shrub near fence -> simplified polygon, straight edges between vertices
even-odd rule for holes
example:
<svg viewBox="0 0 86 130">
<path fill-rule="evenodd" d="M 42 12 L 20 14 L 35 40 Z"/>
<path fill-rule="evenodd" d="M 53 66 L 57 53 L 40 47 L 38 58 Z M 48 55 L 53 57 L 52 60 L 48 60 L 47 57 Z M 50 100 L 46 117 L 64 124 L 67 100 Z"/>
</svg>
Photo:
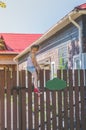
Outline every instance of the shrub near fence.
<svg viewBox="0 0 86 130">
<path fill-rule="evenodd" d="M 26 88 L 26 72 L 24 71 L 20 71 L 19 78 L 19 86 L 16 85 L 16 71 L 13 71 L 12 76 L 10 76 L 10 72 L 9 69 L 5 75 L 5 71 L 0 71 L 0 130 L 5 130 L 3 129 L 10 130 L 85 130 L 86 128 L 86 100 L 85 95 L 86 91 L 85 80 L 86 70 L 73 70 L 75 71 L 69 70 L 64 70 L 61 74 L 61 70 L 57 70 L 57 77 L 63 79 L 67 82 L 67 86 L 68 87 L 63 90 L 57 91 L 51 91 L 45 88 L 44 85 L 44 80 L 45 82 L 50 79 L 50 73 L 47 69 L 45 72 L 45 75 L 43 70 L 41 70 L 40 75 L 40 88 L 42 92 L 43 93 L 39 96 L 32 91 L 32 82 L 31 75 L 28 71 L 28 88 Z M 7 82 L 6 84 L 5 86 L 5 82 Z"/>
</svg>

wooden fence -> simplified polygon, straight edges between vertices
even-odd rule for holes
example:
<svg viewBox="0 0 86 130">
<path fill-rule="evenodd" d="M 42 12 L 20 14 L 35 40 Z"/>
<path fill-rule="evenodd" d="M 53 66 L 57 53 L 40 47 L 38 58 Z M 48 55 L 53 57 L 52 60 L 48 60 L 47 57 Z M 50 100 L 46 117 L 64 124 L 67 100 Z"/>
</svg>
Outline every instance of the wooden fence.
<svg viewBox="0 0 86 130">
<path fill-rule="evenodd" d="M 50 79 L 50 72 L 46 70 L 44 74 L 43 69 L 40 73 L 40 83 L 39 83 L 42 94 L 39 96 L 32 91 L 32 80 L 29 71 L 26 79 L 26 73 L 25 71 L 21 71 L 19 75 L 19 86 L 15 85 L 17 84 L 16 77 L 16 71 L 11 72 L 10 70 L 6 71 L 0 70 L 0 130 L 86 130 L 86 87 L 85 83 L 86 77 L 86 70 L 73 70 L 75 71 L 70 70 L 66 70 L 60 71 L 62 70 L 57 70 L 57 77 L 64 79 L 67 83 L 67 87 L 63 90 L 56 91 L 52 91 L 45 89 L 44 84 L 46 81 Z M 28 79 L 28 86 L 26 89 L 26 81 Z"/>
</svg>

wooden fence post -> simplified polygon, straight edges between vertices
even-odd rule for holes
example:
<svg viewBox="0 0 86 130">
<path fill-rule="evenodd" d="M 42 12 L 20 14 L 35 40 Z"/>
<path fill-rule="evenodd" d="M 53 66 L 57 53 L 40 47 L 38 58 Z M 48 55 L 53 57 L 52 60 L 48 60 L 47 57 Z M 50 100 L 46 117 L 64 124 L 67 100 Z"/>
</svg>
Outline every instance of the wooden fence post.
<svg viewBox="0 0 86 130">
<path fill-rule="evenodd" d="M 31 130 L 32 130 L 32 76 L 30 72 L 28 72 L 28 126 L 29 124 L 28 129 Z"/>
</svg>

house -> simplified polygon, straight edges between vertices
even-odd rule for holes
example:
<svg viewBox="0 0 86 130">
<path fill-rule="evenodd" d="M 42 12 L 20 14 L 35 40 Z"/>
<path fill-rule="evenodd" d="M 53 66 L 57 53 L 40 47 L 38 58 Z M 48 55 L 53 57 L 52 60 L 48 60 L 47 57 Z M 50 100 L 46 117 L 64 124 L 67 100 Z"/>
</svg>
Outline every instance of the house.
<svg viewBox="0 0 86 130">
<path fill-rule="evenodd" d="M 37 55 L 37 59 L 40 65 L 44 70 L 47 69 L 51 69 L 51 77 L 54 77 L 56 74 L 56 70 L 59 69 L 86 69 L 86 3 L 83 4 L 78 6 L 73 9 L 70 13 L 65 16 L 60 20 L 37 40 L 38 41 L 33 42 L 33 44 L 39 44 L 40 46 L 40 50 L 38 54 Z M 26 69 L 26 61 L 28 54 L 25 58 L 24 56 L 30 51 L 30 46 L 29 46 L 18 55 L 14 58 L 18 63 L 20 69 L 23 64 Z"/>
<path fill-rule="evenodd" d="M 6 69 L 6 70 L 8 69 L 13 70 L 11 69 L 16 69 L 16 67 L 17 63 L 15 62 L 14 62 L 13 58 L 19 54 L 21 52 L 27 47 L 30 45 L 42 35 L 40 34 L 21 34 L 5 33 L 0 33 L 0 69 L 3 69 L 1 70 Z"/>
</svg>

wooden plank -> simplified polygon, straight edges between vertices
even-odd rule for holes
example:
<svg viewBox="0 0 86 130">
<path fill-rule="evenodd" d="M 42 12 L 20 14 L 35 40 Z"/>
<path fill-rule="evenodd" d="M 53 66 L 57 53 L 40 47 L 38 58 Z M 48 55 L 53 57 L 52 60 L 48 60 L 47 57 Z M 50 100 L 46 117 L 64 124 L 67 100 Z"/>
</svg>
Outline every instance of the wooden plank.
<svg viewBox="0 0 86 130">
<path fill-rule="evenodd" d="M 25 87 L 26 81 L 26 77 L 25 70 L 22 71 L 21 83 L 22 85 L 20 86 L 24 88 L 19 91 L 21 91 L 21 95 L 22 107 L 21 105 L 22 109 L 22 130 L 26 130 L 26 89 L 24 89 Z"/>
<path fill-rule="evenodd" d="M 0 70 L 0 130 L 4 130 L 5 128 L 5 112 L 4 99 L 4 93 L 5 79 L 5 71 L 4 70 Z"/>
<path fill-rule="evenodd" d="M 51 123 L 50 112 L 51 114 L 50 107 L 50 91 L 48 90 L 46 90 L 46 128 L 47 130 L 51 130 Z M 51 71 L 47 70 L 45 72 L 45 81 L 47 82 L 50 78 L 50 72 Z"/>
<path fill-rule="evenodd" d="M 58 92 L 58 129 L 61 130 L 62 130 L 62 91 L 60 89 Z"/>
<path fill-rule="evenodd" d="M 50 70 L 45 70 L 45 81 L 46 83 L 49 79 L 50 81 Z"/>
<path fill-rule="evenodd" d="M 41 70 L 40 73 L 40 80 L 39 78 L 40 83 L 40 87 L 44 92 L 44 70 Z"/>
<path fill-rule="evenodd" d="M 86 110 L 86 68 L 84 71 L 84 81 L 85 93 L 85 112 Z"/>
<path fill-rule="evenodd" d="M 18 115 L 19 125 L 19 129 L 23 130 L 22 129 L 22 95 L 21 90 L 18 90 Z"/>
<path fill-rule="evenodd" d="M 50 112 L 50 91 L 48 90 L 46 90 L 46 113 L 47 123 L 47 127 L 46 125 L 47 129 L 47 130 L 51 130 L 51 125 Z"/>
<path fill-rule="evenodd" d="M 64 91 L 63 89 L 64 97 L 64 130 L 67 130 L 68 128 L 68 92 L 67 87 Z M 63 81 L 64 79 L 67 83 L 67 70 L 63 70 Z"/>
<path fill-rule="evenodd" d="M 13 90 L 13 130 L 17 130 L 17 91 L 15 90 Z M 17 87 L 17 82 L 16 77 L 17 73 L 14 69 L 13 72 L 13 87 Z"/>
<path fill-rule="evenodd" d="M 19 71 L 19 86 L 22 87 L 22 71 Z"/>
<path fill-rule="evenodd" d="M 28 72 L 28 129 L 31 130 L 32 130 L 32 123 L 33 125 L 32 120 L 32 79 L 31 74 L 32 73 Z"/>
<path fill-rule="evenodd" d="M 68 70 L 69 80 L 69 102 L 70 116 L 70 130 L 74 130 L 74 114 L 73 101 L 73 71 L 72 70 Z"/>
<path fill-rule="evenodd" d="M 79 79 L 78 70 L 76 70 L 74 71 L 75 79 L 75 111 L 76 125 L 76 130 L 79 130 L 80 128 L 80 118 L 78 117 L 80 117 L 79 104 L 79 85 L 78 87 L 79 83 Z"/>
<path fill-rule="evenodd" d="M 18 104 L 19 110 L 19 129 L 24 130 L 26 129 L 26 75 L 25 70 L 23 70 L 19 72 L 19 87 L 18 85 L 19 89 L 19 99 L 18 97 L 19 101 L 19 106 Z"/>
<path fill-rule="evenodd" d="M 85 118 L 86 120 L 85 116 L 86 118 L 85 113 L 85 93 L 84 89 L 85 91 L 84 86 L 84 71 L 82 70 L 80 70 L 80 90 L 81 94 L 80 92 L 81 96 L 81 124 L 82 130 L 85 130 L 86 128 L 86 123 Z"/>
<path fill-rule="evenodd" d="M 17 130 L 17 91 L 15 89 L 13 92 L 13 130 Z"/>
<path fill-rule="evenodd" d="M 39 115 L 40 117 L 39 111 L 39 107 L 41 107 L 37 105 L 39 105 L 38 102 L 40 97 L 36 94 L 34 94 L 34 113 L 35 119 L 34 124 L 35 122 L 34 126 L 35 125 L 34 129 L 37 130 L 39 129 Z"/>
<path fill-rule="evenodd" d="M 24 89 L 21 90 L 22 98 L 21 96 L 22 100 L 22 130 L 26 130 L 26 90 Z"/>
<path fill-rule="evenodd" d="M 44 73 L 42 69 L 40 72 L 40 87 L 42 90 L 42 94 L 40 96 L 40 108 L 41 112 L 40 115 L 41 126 L 41 130 L 44 130 L 45 129 L 44 116 Z"/>
<path fill-rule="evenodd" d="M 57 128 L 57 119 L 56 115 L 57 117 L 56 112 L 56 91 L 53 91 L 52 94 L 52 126 L 53 130 L 56 130 Z"/>
<path fill-rule="evenodd" d="M 11 92 L 12 82 L 11 71 L 7 70 L 7 130 L 11 130 Z"/>
<path fill-rule="evenodd" d="M 18 111 L 19 123 L 19 129 L 23 130 L 22 129 L 22 94 L 20 88 L 18 91 Z M 22 71 L 19 71 L 19 86 L 17 87 L 22 87 Z"/>
<path fill-rule="evenodd" d="M 58 91 L 58 129 L 61 130 L 62 130 L 62 91 L 60 91 L 62 90 Z M 61 79 L 61 70 L 57 70 L 57 77 Z"/>
</svg>

